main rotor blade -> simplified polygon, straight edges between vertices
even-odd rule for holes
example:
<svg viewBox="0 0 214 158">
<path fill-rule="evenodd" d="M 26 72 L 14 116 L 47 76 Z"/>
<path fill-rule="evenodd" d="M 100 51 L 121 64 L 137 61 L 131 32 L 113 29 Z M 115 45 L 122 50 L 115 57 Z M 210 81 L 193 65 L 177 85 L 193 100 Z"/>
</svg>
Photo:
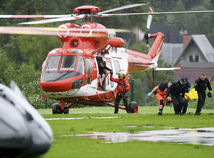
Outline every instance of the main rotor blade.
<svg viewBox="0 0 214 158">
<path fill-rule="evenodd" d="M 191 14 L 206 13 L 214 13 L 214 10 L 205 10 L 201 11 L 184 11 L 168 12 L 161 12 L 145 13 L 129 13 L 113 14 L 104 14 L 96 16 L 97 17 L 107 17 L 122 16 L 138 16 L 153 15 L 161 15 L 176 14 Z"/>
<path fill-rule="evenodd" d="M 66 17 L 58 18 L 43 20 L 34 21 L 28 22 L 23 22 L 18 24 L 21 24 L 27 25 L 34 24 L 42 24 L 51 23 L 64 21 L 77 20 L 82 19 L 86 16 L 84 15 L 76 15 L 78 16 L 74 16 Z"/>
<path fill-rule="evenodd" d="M 22 19 L 27 18 L 56 18 L 65 17 L 69 17 L 72 15 L 68 14 L 70 15 L 0 15 L 0 18 L 24 18 Z"/>
<path fill-rule="evenodd" d="M 107 30 L 112 31 L 120 33 L 127 33 L 132 32 L 132 30 L 124 29 L 109 29 Z"/>
<path fill-rule="evenodd" d="M 56 36 L 60 34 L 60 36 L 68 36 L 87 37 L 102 37 L 107 35 L 105 34 L 109 31 L 108 30 L 112 30 L 116 32 L 121 32 L 123 33 L 130 32 L 130 30 L 122 29 L 107 29 L 107 30 L 101 29 L 97 29 L 79 28 L 63 28 L 45 27 L 0 27 L 0 34 L 13 34 L 32 35 L 45 35 Z"/>
<path fill-rule="evenodd" d="M 32 35 L 57 35 L 57 32 L 55 28 L 50 28 L 34 27 L 9 27 L 5 26 L 7 27 L 0 27 L 0 34 L 17 34 Z"/>
<path fill-rule="evenodd" d="M 112 12 L 126 9 L 131 8 L 137 7 L 145 5 L 148 5 L 146 3 L 142 3 L 140 4 L 136 4 L 126 5 L 121 7 L 115 8 L 101 12 L 99 13 L 102 14 Z"/>
</svg>

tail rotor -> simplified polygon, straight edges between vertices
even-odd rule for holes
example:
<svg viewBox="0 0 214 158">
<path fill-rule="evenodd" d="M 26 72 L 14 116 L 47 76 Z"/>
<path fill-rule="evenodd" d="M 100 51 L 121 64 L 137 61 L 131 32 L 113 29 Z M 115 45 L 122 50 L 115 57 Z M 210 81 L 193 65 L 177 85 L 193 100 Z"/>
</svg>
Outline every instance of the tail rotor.
<svg viewBox="0 0 214 158">
<path fill-rule="evenodd" d="M 148 15 L 146 28 L 145 32 L 141 30 L 137 25 L 135 29 L 135 31 L 134 29 L 136 36 L 136 40 L 138 41 L 142 41 L 146 43 L 148 50 L 150 50 L 149 40 L 150 36 L 150 34 L 149 34 L 152 21 L 153 15 L 152 16 L 153 12 L 153 9 L 151 5 L 149 8 L 149 10 Z"/>
<path fill-rule="evenodd" d="M 149 34 L 152 21 L 153 15 L 151 15 L 153 13 L 153 9 L 151 5 L 149 9 L 150 10 L 149 13 L 152 13 L 150 14 L 149 14 L 147 20 L 147 24 L 146 31 L 144 35 L 144 39 L 146 42 L 146 44 L 149 51 L 150 49 L 149 40 L 150 34 Z"/>
</svg>

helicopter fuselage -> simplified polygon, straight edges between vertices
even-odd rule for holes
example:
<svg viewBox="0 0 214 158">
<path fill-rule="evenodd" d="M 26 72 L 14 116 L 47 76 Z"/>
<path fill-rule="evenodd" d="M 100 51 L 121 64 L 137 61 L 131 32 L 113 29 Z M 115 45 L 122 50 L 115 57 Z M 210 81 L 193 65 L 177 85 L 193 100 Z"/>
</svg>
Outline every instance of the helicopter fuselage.
<svg viewBox="0 0 214 158">
<path fill-rule="evenodd" d="M 104 83 L 105 89 L 100 89 L 99 84 L 99 80 L 98 57 L 107 62 L 105 65 L 113 71 L 113 76 L 116 78 L 119 72 L 124 71 L 128 78 L 128 73 L 145 70 L 157 67 L 157 61 L 159 57 L 159 52 L 162 45 L 164 35 L 160 33 L 155 35 L 156 40 L 153 45 L 148 54 L 149 55 L 123 48 L 120 39 L 115 38 L 115 40 L 110 41 L 107 29 L 103 25 L 96 23 L 90 22 L 84 24 L 80 27 L 77 25 L 68 23 L 59 26 L 68 29 L 69 32 L 73 28 L 81 28 L 80 35 L 84 32 L 84 37 L 78 36 L 72 36 L 60 35 L 60 31 L 58 37 L 61 39 L 63 47 L 50 51 L 43 65 L 40 83 L 41 88 L 48 97 L 54 99 L 58 100 L 62 99 L 66 102 L 88 104 L 103 105 L 115 99 L 116 95 L 116 90 L 117 84 L 111 81 L 110 80 L 110 74 L 107 70 L 106 72 Z"/>
</svg>

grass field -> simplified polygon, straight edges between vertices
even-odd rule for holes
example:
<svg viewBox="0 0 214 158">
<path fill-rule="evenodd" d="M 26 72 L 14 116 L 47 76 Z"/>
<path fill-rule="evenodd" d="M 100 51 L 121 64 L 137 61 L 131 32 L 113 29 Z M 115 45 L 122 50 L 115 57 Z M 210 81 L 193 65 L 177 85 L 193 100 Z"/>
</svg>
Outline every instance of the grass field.
<svg viewBox="0 0 214 158">
<path fill-rule="evenodd" d="M 127 114 L 121 109 L 117 115 L 113 114 L 113 108 L 109 107 L 94 107 L 76 108 L 70 109 L 70 115 L 51 115 L 51 109 L 44 109 L 38 111 L 46 118 L 81 118 L 83 119 L 65 120 L 49 120 L 48 122 L 52 128 L 54 133 L 54 142 L 50 150 L 42 157 L 47 158 L 113 158 L 146 157 L 183 158 L 195 158 L 214 157 L 214 147 L 199 145 L 186 144 L 168 143 L 160 142 L 156 143 L 152 142 L 137 141 L 133 141 L 121 143 L 107 143 L 103 140 L 98 140 L 86 138 L 74 137 L 65 137 L 62 135 L 68 135 L 98 132 L 117 132 L 121 131 L 133 133 L 137 131 L 162 129 L 181 128 L 212 127 L 214 127 L 214 110 L 202 109 L 202 115 L 198 116 L 194 116 L 195 109 L 189 108 L 187 114 L 183 116 L 175 116 L 172 107 L 169 106 L 164 109 L 164 116 L 157 116 L 158 107 L 139 107 L 139 114 Z M 115 117 L 117 118 L 96 119 L 93 117 Z M 128 127 L 130 126 L 136 126 L 134 127 Z"/>
</svg>

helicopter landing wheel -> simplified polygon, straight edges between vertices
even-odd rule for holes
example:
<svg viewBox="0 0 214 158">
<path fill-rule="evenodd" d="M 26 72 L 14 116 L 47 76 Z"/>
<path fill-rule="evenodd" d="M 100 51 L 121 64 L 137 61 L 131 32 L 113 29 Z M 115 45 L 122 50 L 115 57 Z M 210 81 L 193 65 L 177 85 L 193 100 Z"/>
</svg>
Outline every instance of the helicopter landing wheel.
<svg viewBox="0 0 214 158">
<path fill-rule="evenodd" d="M 132 101 L 129 105 L 129 113 L 138 113 L 138 104 L 134 101 Z"/>
<path fill-rule="evenodd" d="M 55 103 L 52 108 L 52 114 L 61 114 L 62 113 L 60 107 L 61 106 L 57 103 Z"/>
<path fill-rule="evenodd" d="M 64 114 L 69 114 L 69 107 L 64 107 Z"/>
</svg>

